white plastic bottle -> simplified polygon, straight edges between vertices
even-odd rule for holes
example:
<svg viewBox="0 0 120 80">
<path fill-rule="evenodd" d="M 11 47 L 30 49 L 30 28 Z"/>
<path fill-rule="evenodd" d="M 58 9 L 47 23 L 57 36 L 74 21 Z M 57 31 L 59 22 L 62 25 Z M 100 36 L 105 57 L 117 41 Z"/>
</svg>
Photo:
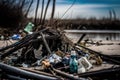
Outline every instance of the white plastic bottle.
<svg viewBox="0 0 120 80">
<path fill-rule="evenodd" d="M 81 62 L 81 59 L 79 59 L 78 62 L 78 74 L 81 73 L 87 72 L 86 71 L 86 70 Z"/>
<path fill-rule="evenodd" d="M 92 68 L 92 64 L 88 61 L 86 57 L 82 57 L 77 61 L 81 62 L 81 63 L 87 71 L 88 70 L 91 68 Z"/>
</svg>

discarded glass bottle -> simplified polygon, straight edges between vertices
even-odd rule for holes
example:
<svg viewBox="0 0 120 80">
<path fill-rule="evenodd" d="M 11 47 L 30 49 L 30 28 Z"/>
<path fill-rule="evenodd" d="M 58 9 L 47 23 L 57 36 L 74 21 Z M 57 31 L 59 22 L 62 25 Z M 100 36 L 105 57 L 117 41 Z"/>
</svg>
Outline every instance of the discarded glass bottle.
<svg viewBox="0 0 120 80">
<path fill-rule="evenodd" d="M 71 51 L 71 55 L 70 62 L 69 67 L 70 65 L 70 73 L 77 73 L 78 69 L 78 61 L 76 59 L 76 52 L 75 51 Z"/>
</svg>

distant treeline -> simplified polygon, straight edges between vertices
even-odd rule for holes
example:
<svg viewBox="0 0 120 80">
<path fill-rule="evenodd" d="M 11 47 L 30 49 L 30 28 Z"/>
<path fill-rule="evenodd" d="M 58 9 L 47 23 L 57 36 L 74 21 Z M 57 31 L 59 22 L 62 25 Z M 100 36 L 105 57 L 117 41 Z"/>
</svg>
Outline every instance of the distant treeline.
<svg viewBox="0 0 120 80">
<path fill-rule="evenodd" d="M 120 20 L 116 20 L 104 19 L 98 19 L 100 20 L 96 19 L 91 19 L 93 18 L 89 19 L 80 19 L 66 20 L 59 20 L 59 22 L 57 22 L 58 27 L 60 27 L 64 29 L 80 29 L 81 31 L 81 29 L 96 30 L 120 30 Z"/>
<path fill-rule="evenodd" d="M 46 7 L 44 4 L 45 4 L 44 0 L 41 0 L 41 2 L 40 6 L 42 7 L 41 14 L 38 14 L 39 0 L 36 0 L 36 5 L 35 3 L 36 7 L 33 9 L 35 10 L 35 14 L 34 18 L 28 19 L 28 17 L 27 17 L 29 13 L 30 13 L 33 6 L 31 5 L 33 4 L 35 0 L 0 0 L 0 28 L 4 28 L 8 29 L 9 27 L 9 31 L 12 31 L 13 33 L 13 30 L 17 32 L 19 29 L 23 29 L 27 24 L 30 20 L 31 21 L 35 24 L 37 30 L 37 27 L 43 25 L 41 26 L 57 27 L 55 28 L 59 27 L 65 29 L 89 29 L 89 30 L 93 29 L 106 30 L 120 30 L 120 20 L 117 19 L 115 11 L 113 10 L 109 12 L 110 17 L 109 18 L 105 18 L 97 20 L 96 18 L 84 19 L 63 19 L 65 20 L 58 19 L 54 19 L 55 3 L 56 0 L 53 0 L 53 9 L 51 9 L 51 19 L 50 17 L 49 21 L 44 19 L 46 19 L 46 17 L 48 6 L 52 0 L 48 0 Z M 4 33 L 3 29 L 0 29 L 1 34 L 3 30 Z"/>
</svg>

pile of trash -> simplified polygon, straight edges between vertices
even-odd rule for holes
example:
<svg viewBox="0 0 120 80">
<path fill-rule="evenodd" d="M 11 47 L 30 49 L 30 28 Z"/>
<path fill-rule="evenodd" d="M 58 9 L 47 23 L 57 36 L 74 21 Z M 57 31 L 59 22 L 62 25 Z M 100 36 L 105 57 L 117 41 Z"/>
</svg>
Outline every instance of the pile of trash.
<svg viewBox="0 0 120 80">
<path fill-rule="evenodd" d="M 16 42 L 8 46 L 0 48 L 0 78 L 6 80 L 12 79 L 13 80 L 24 80 L 28 79 L 33 80 L 42 80 L 40 79 L 47 80 L 106 80 L 112 79 L 116 80 L 120 78 L 120 66 L 119 68 L 120 62 L 120 56 L 110 56 L 102 54 L 87 48 L 86 47 L 79 44 L 73 44 L 65 35 L 61 30 L 56 30 L 49 28 L 45 28 L 39 31 L 35 32 L 29 32 L 27 28 L 24 30 L 28 31 L 29 34 L 24 37 Z M 101 66 L 104 64 L 110 64 L 111 66 L 105 69 L 91 71 L 95 68 L 99 66 Z M 20 36 L 15 35 L 14 34 L 13 39 Z M 29 23 L 30 25 L 32 24 L 30 23 Z"/>
</svg>

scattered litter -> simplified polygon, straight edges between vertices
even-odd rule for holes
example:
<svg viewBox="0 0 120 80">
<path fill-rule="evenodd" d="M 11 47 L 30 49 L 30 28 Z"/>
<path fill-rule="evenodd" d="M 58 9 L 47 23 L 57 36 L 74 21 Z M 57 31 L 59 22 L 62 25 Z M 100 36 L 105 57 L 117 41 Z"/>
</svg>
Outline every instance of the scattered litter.
<svg viewBox="0 0 120 80">
<path fill-rule="evenodd" d="M 13 40 L 17 40 L 18 41 L 14 43 L 5 47 L 0 48 L 1 53 L 0 54 L 0 61 L 1 59 L 0 66 L 1 72 L 0 74 L 2 75 L 4 74 L 9 75 L 9 74 L 16 77 L 16 75 L 26 79 L 48 79 L 73 80 L 92 80 L 96 79 L 100 80 L 104 79 L 110 79 L 118 76 L 114 76 L 117 75 L 119 75 L 118 72 L 120 69 L 118 65 L 120 65 L 120 56 L 115 56 L 105 55 L 90 49 L 85 46 L 79 44 L 75 44 L 70 41 L 66 36 L 61 35 L 61 34 L 65 34 L 59 31 L 55 31 L 53 34 L 53 29 L 51 32 L 51 29 L 47 28 L 37 32 L 30 34 L 34 25 L 31 23 L 30 22 L 27 26 L 27 27 L 30 26 L 30 28 L 25 28 L 25 31 L 29 34 L 22 38 L 18 34 L 14 34 L 12 37 Z M 18 73 L 14 70 L 20 71 L 20 73 L 19 74 L 15 74 Z M 113 75 L 111 74 L 113 71 L 114 73 L 116 75 Z M 109 75 L 111 77 L 107 78 L 107 76 L 105 75 Z M 101 66 L 101 70 L 96 69 L 99 68 L 100 68 Z M 107 65 L 103 67 L 102 68 L 103 65 Z M 106 67 L 106 69 L 103 68 Z M 5 68 L 2 67 L 4 66 Z M 5 69 L 6 67 L 6 71 Z"/>
</svg>

